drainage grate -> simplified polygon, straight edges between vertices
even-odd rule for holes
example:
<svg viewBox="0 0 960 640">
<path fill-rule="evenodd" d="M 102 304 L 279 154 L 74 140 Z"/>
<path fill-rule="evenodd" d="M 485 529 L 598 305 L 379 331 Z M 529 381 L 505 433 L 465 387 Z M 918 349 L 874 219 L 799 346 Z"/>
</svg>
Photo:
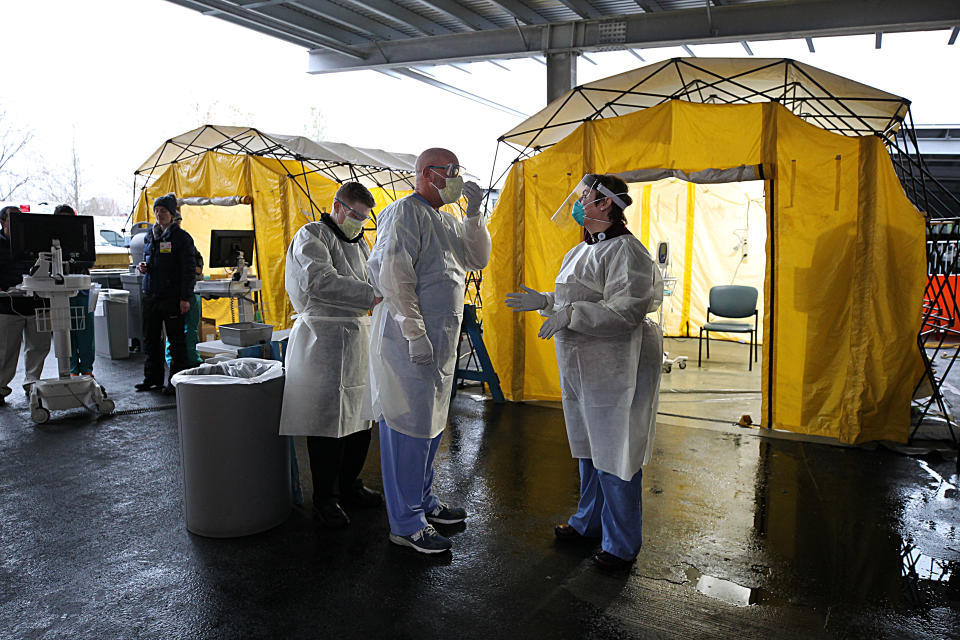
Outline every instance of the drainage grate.
<svg viewBox="0 0 960 640">
<path fill-rule="evenodd" d="M 116 411 L 105 415 L 102 417 L 108 417 L 143 414 L 153 412 L 176 409 L 177 405 L 175 404 L 170 404 L 168 405 L 164 405 Z"/>
</svg>

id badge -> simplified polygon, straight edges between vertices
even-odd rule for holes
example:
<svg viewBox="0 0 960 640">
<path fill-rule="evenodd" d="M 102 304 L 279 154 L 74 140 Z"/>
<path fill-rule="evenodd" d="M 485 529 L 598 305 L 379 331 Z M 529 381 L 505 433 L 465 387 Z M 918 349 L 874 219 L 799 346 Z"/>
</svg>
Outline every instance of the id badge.
<svg viewBox="0 0 960 640">
<path fill-rule="evenodd" d="M 172 242 L 167 242 L 160 242 L 159 247 L 161 253 L 172 253 Z"/>
</svg>

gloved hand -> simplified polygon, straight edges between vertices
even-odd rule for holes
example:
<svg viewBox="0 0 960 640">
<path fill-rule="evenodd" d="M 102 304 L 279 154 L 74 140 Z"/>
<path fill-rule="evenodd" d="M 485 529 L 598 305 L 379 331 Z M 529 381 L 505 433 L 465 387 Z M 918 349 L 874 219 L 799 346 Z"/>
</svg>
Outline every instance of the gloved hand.
<svg viewBox="0 0 960 640">
<path fill-rule="evenodd" d="M 424 366 L 429 365 L 433 363 L 433 346 L 426 334 L 425 334 L 408 342 L 409 357 L 412 363 Z"/>
<path fill-rule="evenodd" d="M 469 218 L 475 217 L 479 215 L 482 201 L 482 191 L 478 184 L 472 181 L 467 181 L 463 187 L 463 194 L 467 200 L 467 205 L 465 215 Z"/>
<path fill-rule="evenodd" d="M 523 291 L 508 293 L 505 302 L 507 306 L 512 308 L 516 312 L 523 312 L 540 310 L 545 308 L 548 304 L 548 300 L 546 296 L 521 284 L 520 286 Z"/>
<path fill-rule="evenodd" d="M 549 317 L 543 324 L 537 335 L 543 339 L 550 339 L 554 334 L 563 329 L 567 328 L 570 322 L 572 313 L 572 307 L 568 306 L 561 309 Z"/>
</svg>

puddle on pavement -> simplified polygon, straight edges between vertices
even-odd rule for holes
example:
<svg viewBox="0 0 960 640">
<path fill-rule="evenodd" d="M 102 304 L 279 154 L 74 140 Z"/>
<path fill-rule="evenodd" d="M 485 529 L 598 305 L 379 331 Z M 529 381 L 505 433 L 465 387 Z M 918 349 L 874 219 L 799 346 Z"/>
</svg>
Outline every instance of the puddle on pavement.
<svg viewBox="0 0 960 640">
<path fill-rule="evenodd" d="M 761 588 L 744 586 L 729 580 L 705 574 L 693 566 L 689 566 L 685 571 L 687 580 L 703 595 L 737 606 L 745 607 L 760 604 L 784 604 Z M 909 541 L 902 541 L 900 551 L 901 561 L 901 576 L 907 580 L 908 589 L 922 581 L 949 586 L 953 584 L 951 578 L 955 577 L 960 569 L 960 565 L 955 561 L 939 559 L 922 553 Z"/>
<path fill-rule="evenodd" d="M 918 580 L 926 580 L 934 582 L 949 583 L 951 576 L 956 573 L 956 562 L 935 558 L 919 552 L 913 544 L 908 541 L 903 543 L 901 550 L 902 566 L 902 577 Z"/>
</svg>

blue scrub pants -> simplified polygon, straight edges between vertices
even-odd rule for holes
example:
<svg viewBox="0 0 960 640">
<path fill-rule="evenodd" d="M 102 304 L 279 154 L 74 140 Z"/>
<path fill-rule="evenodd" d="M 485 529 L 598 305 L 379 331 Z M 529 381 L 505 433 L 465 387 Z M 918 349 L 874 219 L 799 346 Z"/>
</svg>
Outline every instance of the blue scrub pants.
<svg viewBox="0 0 960 640">
<path fill-rule="evenodd" d="M 190 301 L 190 309 L 184 317 L 185 335 L 185 340 L 187 359 L 187 364 L 190 368 L 199 366 L 203 361 L 196 350 L 196 346 L 199 341 L 198 331 L 201 320 L 201 307 L 202 303 L 199 295 L 194 294 Z M 172 355 L 169 340 L 166 341 L 166 353 L 165 358 L 168 366 L 172 365 Z"/>
<path fill-rule="evenodd" d="M 641 549 L 642 538 L 642 468 L 629 481 L 625 481 L 612 474 L 596 469 L 589 458 L 580 458 L 581 494 L 577 513 L 569 519 L 569 524 L 583 536 L 602 538 L 601 545 L 603 550 L 625 560 L 633 560 Z"/>
<path fill-rule="evenodd" d="M 379 424 L 381 467 L 384 495 L 391 532 L 400 536 L 412 535 L 427 526 L 425 515 L 435 509 L 440 502 L 431 491 L 434 477 L 433 463 L 442 437 L 442 433 L 433 438 L 417 438 L 406 435 L 392 429 L 381 419 Z"/>
<path fill-rule="evenodd" d="M 87 311 L 89 302 L 89 291 L 82 291 L 70 298 L 69 303 L 71 307 L 82 307 L 85 311 L 85 327 L 81 330 L 71 330 L 71 354 L 70 361 L 72 374 L 92 374 L 95 355 L 95 339 L 94 312 Z"/>
</svg>

